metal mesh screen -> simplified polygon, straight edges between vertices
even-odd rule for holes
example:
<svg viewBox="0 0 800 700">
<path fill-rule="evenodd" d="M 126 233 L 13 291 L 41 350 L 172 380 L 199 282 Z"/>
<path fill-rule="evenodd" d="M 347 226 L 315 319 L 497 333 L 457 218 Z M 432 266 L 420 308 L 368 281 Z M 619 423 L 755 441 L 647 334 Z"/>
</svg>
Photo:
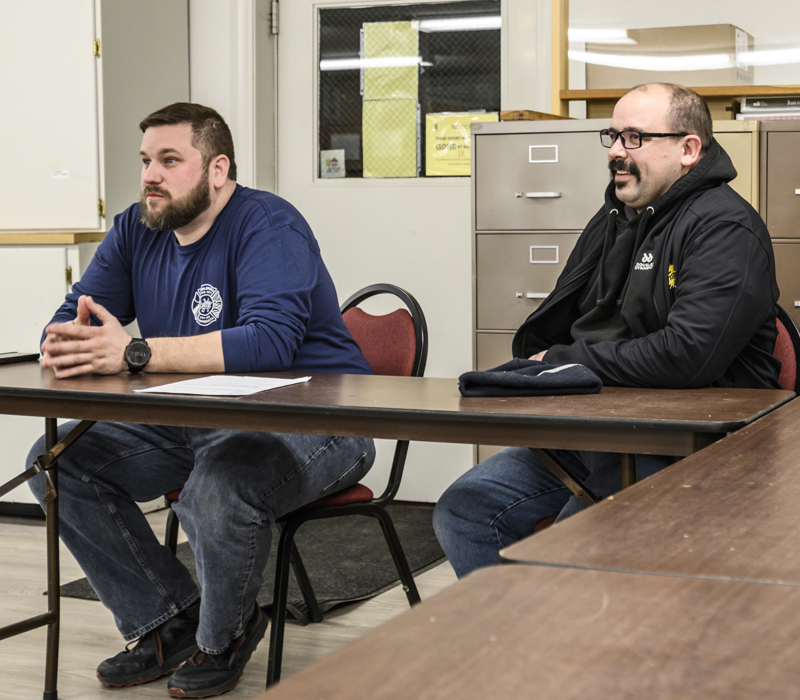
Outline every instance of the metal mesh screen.
<svg viewBox="0 0 800 700">
<path fill-rule="evenodd" d="M 469 174 L 469 122 L 496 120 L 500 107 L 500 0 L 468 0 L 460 2 L 322 9 L 319 13 L 320 61 L 319 127 L 320 177 L 355 177 L 374 178 Z"/>
</svg>

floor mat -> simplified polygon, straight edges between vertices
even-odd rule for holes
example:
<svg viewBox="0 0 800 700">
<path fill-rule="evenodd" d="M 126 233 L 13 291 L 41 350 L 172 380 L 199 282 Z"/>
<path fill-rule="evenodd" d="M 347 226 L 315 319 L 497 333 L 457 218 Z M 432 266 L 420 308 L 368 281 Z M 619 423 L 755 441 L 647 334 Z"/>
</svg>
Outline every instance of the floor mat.
<svg viewBox="0 0 800 700">
<path fill-rule="evenodd" d="M 373 597 L 398 584 L 399 580 L 378 521 L 374 518 L 365 516 L 349 516 L 340 518 L 310 521 L 302 525 L 295 537 L 296 542 L 323 613 L 337 605 Z M 396 528 L 411 569 L 417 575 L 444 560 L 444 555 L 433 531 L 431 519 L 433 507 L 423 506 L 389 505 L 388 509 Z M 271 608 L 278 534 L 273 530 L 273 545 L 262 585 L 257 598 L 259 604 L 267 610 Z M 294 578 L 291 573 L 287 609 L 293 618 L 303 624 L 307 622 L 306 607 Z M 97 600 L 95 593 L 85 578 L 61 586 L 61 596 Z M 178 546 L 178 556 L 194 575 L 194 557 L 187 543 Z"/>
</svg>

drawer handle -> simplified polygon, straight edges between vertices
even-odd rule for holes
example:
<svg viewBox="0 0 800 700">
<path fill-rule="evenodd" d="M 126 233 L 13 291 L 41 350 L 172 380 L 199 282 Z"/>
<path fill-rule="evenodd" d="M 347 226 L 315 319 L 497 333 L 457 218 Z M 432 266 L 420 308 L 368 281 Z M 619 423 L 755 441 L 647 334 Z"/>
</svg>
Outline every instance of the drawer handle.
<svg viewBox="0 0 800 700">
<path fill-rule="evenodd" d="M 559 198 L 562 196 L 561 192 L 526 192 L 525 195 L 526 198 L 536 199 L 541 198 Z"/>
</svg>

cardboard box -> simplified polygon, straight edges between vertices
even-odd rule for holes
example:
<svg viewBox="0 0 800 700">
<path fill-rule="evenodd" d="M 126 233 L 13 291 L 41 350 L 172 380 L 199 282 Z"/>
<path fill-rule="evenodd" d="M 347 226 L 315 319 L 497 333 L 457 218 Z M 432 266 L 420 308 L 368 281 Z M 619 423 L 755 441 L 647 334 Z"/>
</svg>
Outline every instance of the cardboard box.
<svg viewBox="0 0 800 700">
<path fill-rule="evenodd" d="M 597 55 L 598 60 L 618 65 L 601 65 L 594 63 L 586 62 L 586 89 L 630 88 L 643 83 L 668 82 L 691 87 L 702 86 L 741 86 L 753 84 L 753 66 L 740 65 L 739 56 L 753 49 L 753 36 L 733 25 L 722 24 L 626 30 L 631 44 L 586 44 L 586 53 Z M 704 59 L 716 60 L 723 55 L 730 57 L 725 68 L 699 68 Z M 686 63 L 687 70 L 661 70 L 659 66 L 670 68 L 675 62 Z M 628 62 L 633 67 L 620 67 Z M 696 61 L 685 58 L 697 56 Z"/>
</svg>

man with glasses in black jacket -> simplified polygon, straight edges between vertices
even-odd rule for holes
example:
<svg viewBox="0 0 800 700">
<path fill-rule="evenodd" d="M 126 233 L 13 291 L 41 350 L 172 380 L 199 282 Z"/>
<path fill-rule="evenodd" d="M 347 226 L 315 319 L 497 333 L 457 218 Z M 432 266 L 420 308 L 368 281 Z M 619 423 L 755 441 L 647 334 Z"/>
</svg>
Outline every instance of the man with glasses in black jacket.
<svg viewBox="0 0 800 700">
<path fill-rule="evenodd" d="M 583 231 L 552 293 L 515 333 L 512 349 L 515 357 L 543 360 L 552 365 L 579 363 L 591 368 L 606 385 L 663 388 L 733 387 L 776 388 L 780 364 L 772 355 L 777 333 L 775 321 L 778 295 L 773 254 L 768 231 L 757 212 L 727 185 L 737 174 L 728 155 L 713 138 L 711 117 L 705 102 L 693 90 L 672 84 L 649 84 L 631 89 L 615 106 L 610 128 L 600 131 L 600 142 L 608 151 L 611 180 L 605 192 L 605 204 Z M 479 464 L 456 481 L 440 499 L 433 517 L 437 535 L 458 576 L 496 562 L 498 550 L 532 533 L 537 523 L 550 517 L 564 518 L 582 509 L 582 504 L 528 449 L 510 447 Z M 620 455 L 610 453 L 555 451 L 559 458 L 601 498 L 621 489 Z M 671 457 L 637 455 L 637 477 L 641 479 L 670 465 Z"/>
</svg>

